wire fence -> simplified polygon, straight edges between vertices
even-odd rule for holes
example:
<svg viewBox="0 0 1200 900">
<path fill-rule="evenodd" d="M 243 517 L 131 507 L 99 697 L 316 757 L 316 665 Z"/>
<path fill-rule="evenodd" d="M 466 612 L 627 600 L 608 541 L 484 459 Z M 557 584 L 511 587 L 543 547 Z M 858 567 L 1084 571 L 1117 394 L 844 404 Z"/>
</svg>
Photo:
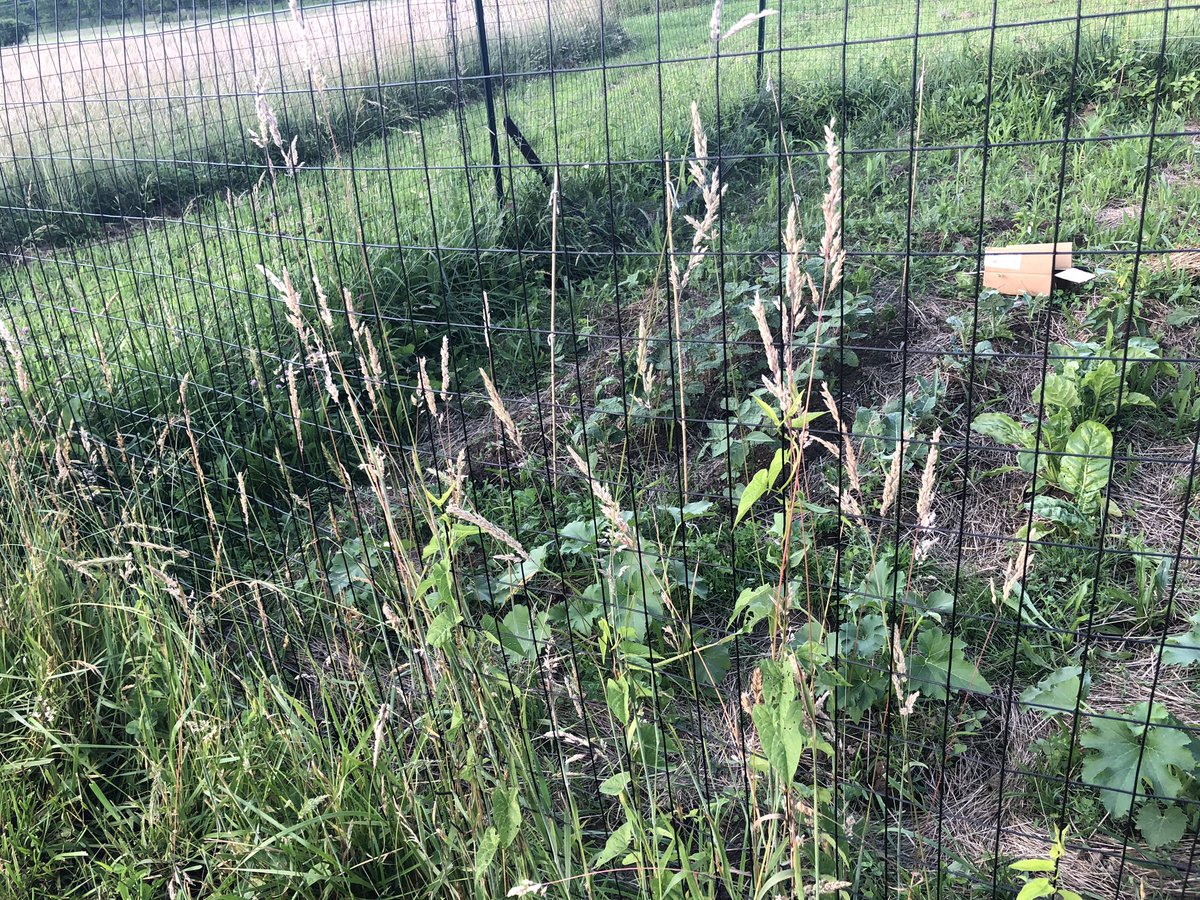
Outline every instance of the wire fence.
<svg viewBox="0 0 1200 900">
<path fill-rule="evenodd" d="M 464 762 L 450 739 L 426 762 L 429 785 L 511 779 L 531 845 L 572 826 L 555 872 L 519 864 L 497 809 L 461 813 L 481 897 L 524 885 L 557 896 L 1200 897 L 1200 605 L 1195 489 L 1200 401 L 1195 343 L 1200 321 L 1200 5 L 1152 0 L 821 2 L 814 0 L 442 0 L 182 6 L 17 0 L 0 17 L 4 136 L 0 137 L 0 403 L 9 467 L 25 482 L 71 498 L 75 526 L 140 559 L 150 546 L 206 646 L 231 672 L 272 674 L 323 727 L 354 720 L 403 760 L 433 732 L 489 734 L 492 757 Z"/>
</svg>

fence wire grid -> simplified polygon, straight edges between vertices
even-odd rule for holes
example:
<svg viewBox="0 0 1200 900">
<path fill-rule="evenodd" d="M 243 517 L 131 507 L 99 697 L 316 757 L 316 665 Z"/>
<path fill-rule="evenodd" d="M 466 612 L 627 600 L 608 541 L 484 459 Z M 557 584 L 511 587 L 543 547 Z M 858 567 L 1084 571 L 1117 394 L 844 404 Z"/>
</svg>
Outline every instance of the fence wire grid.
<svg viewBox="0 0 1200 900">
<path fill-rule="evenodd" d="M 981 897 L 1200 898 L 1200 576 L 1195 521 L 1200 405 L 1200 5 L 1160 0 L 717 0 L 380 0 L 182 4 L 17 0 L 0 14 L 3 135 L 0 139 L 0 389 L 9 577 L 38 557 L 16 522 L 51 519 L 78 551 L 69 568 L 88 586 L 111 570 L 129 596 L 154 594 L 247 717 L 267 682 L 309 731 L 317 770 L 343 755 L 364 768 L 360 837 L 343 836 L 325 797 L 271 815 L 303 845 L 340 846 L 303 874 L 283 873 L 291 839 L 245 844 L 175 824 L 170 853 L 123 849 L 95 836 L 129 786 L 81 801 L 80 827 L 49 866 L 63 891 L 79 860 L 145 859 L 136 896 Z M 16 770 L 30 717 L 16 688 L 0 696 L 4 759 Z M 13 617 L 0 639 L 14 683 L 24 622 Z M 136 738 L 148 746 L 203 739 L 182 726 Z M 99 677 L 86 689 L 100 710 L 119 686 Z M 0 868 L 15 898 L 22 871 L 13 855 Z M 70 720 L 38 734 L 77 735 Z"/>
</svg>

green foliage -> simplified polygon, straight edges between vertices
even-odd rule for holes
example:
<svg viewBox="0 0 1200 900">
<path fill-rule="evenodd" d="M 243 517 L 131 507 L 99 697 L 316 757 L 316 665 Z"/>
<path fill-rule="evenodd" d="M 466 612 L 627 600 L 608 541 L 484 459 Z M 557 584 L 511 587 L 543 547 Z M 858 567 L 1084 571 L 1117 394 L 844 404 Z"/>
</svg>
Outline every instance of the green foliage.
<svg viewBox="0 0 1200 900">
<path fill-rule="evenodd" d="M 1200 661 L 1200 611 L 1193 614 L 1189 620 L 1191 627 L 1188 631 L 1169 637 L 1166 641 L 1162 655 L 1162 664 L 1178 666 L 1190 666 Z"/>
<path fill-rule="evenodd" d="M 1164 807 L 1156 801 L 1149 801 L 1143 804 L 1137 816 L 1136 824 L 1148 847 L 1153 850 L 1174 844 L 1182 839 L 1187 823 L 1187 816 L 1178 806 L 1172 805 Z"/>
<path fill-rule="evenodd" d="M 31 26 L 24 22 L 20 22 L 10 19 L 0 19 L 0 47 L 14 46 L 23 42 L 31 32 Z"/>
<path fill-rule="evenodd" d="M 811 718 L 811 711 L 806 710 L 807 700 L 799 695 L 796 681 L 791 671 L 775 661 L 765 661 L 758 667 L 761 675 L 763 701 L 753 707 L 752 716 L 761 743 L 765 762 L 780 778 L 784 784 L 790 784 L 795 777 L 802 755 L 814 747 L 814 738 L 806 724 Z M 832 755 L 832 748 L 819 741 L 819 749 Z"/>
<path fill-rule="evenodd" d="M 1130 814 L 1134 792 L 1150 791 L 1157 797 L 1172 799 L 1182 796 L 1186 781 L 1192 781 L 1198 761 L 1192 746 L 1193 740 L 1161 706 L 1142 703 L 1126 709 L 1121 720 L 1094 719 L 1090 728 L 1080 739 L 1081 746 L 1091 751 L 1083 763 L 1082 773 L 1086 782 L 1100 789 L 1101 800 L 1113 817 L 1122 818 Z"/>
<path fill-rule="evenodd" d="M 985 696 L 992 694 L 992 687 L 980 674 L 977 665 L 967 660 L 961 638 L 952 643 L 951 637 L 936 626 L 930 624 L 919 631 L 917 639 L 918 652 L 912 670 L 911 677 L 921 688 L 923 694 L 932 698 L 944 701 L 949 700 L 949 692 L 965 691 Z"/>
<path fill-rule="evenodd" d="M 1056 829 L 1048 856 L 1044 858 L 1028 858 L 1010 864 L 1009 869 L 1021 873 L 1025 880 L 1024 885 L 1017 894 L 1018 900 L 1036 900 L 1036 898 L 1052 898 L 1052 900 L 1083 900 L 1078 893 L 1062 886 L 1060 882 L 1062 874 L 1062 861 L 1066 852 L 1065 844 L 1067 829 Z"/>
<path fill-rule="evenodd" d="M 1091 672 L 1084 675 L 1081 682 L 1082 667 L 1078 665 L 1069 665 L 1048 674 L 1037 683 L 1021 693 L 1020 698 L 1025 706 L 1047 716 L 1055 716 L 1075 710 L 1078 704 L 1085 701 L 1091 682 Z"/>
<path fill-rule="evenodd" d="M 775 484 L 783 468 L 785 457 L 785 452 L 782 448 L 776 451 L 769 466 L 757 471 L 740 494 L 734 525 L 738 524 L 754 506 Z"/>
<path fill-rule="evenodd" d="M 1082 513 L 1090 511 L 1098 506 L 1100 494 L 1108 483 L 1113 451 L 1113 436 L 1107 427 L 1095 421 L 1087 420 L 1079 424 L 1068 437 L 1065 447 L 1065 454 L 1060 463 L 1058 483 L 1066 491 L 1073 496 Z"/>
<path fill-rule="evenodd" d="M 1160 371 L 1174 371 L 1162 361 L 1155 341 L 1134 335 L 1123 349 L 1115 340 L 1111 322 L 1104 342 L 1051 346 L 1052 355 L 1060 357 L 1033 394 L 1032 399 L 1042 413 L 1040 422 L 1028 416 L 1023 423 L 1002 412 L 984 412 L 971 421 L 972 430 L 1016 449 L 1018 468 L 1035 476 L 1035 496 L 1031 502 L 1034 524 L 1017 532 L 1020 539 L 1038 540 L 1054 533 L 1085 538 L 1093 532 L 1099 515 L 1122 515 L 1116 504 L 1102 502 L 1114 468 L 1114 438 L 1108 423 L 1138 407 L 1155 408 L 1155 402 L 1138 388 L 1148 390 Z M 1047 492 L 1048 487 L 1059 488 L 1067 497 Z M 1120 369 L 1111 356 L 1125 359 Z"/>
</svg>

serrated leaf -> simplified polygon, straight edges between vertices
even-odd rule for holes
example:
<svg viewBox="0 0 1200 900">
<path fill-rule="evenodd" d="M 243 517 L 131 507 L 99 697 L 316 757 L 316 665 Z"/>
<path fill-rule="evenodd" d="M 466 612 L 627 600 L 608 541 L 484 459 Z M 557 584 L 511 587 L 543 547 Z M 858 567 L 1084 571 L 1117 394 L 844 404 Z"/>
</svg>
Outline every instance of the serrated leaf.
<svg viewBox="0 0 1200 900">
<path fill-rule="evenodd" d="M 516 788 L 504 787 L 499 787 L 493 792 L 492 803 L 492 821 L 496 831 L 500 849 L 506 848 L 511 844 L 518 834 L 522 820 L 522 813 Z"/>
<path fill-rule="evenodd" d="M 1169 721 L 1169 715 L 1156 704 L 1148 726 L 1144 727 L 1122 720 L 1096 719 L 1081 739 L 1081 746 L 1094 752 L 1083 762 L 1082 773 L 1087 783 L 1100 789 L 1101 802 L 1116 819 L 1129 815 L 1133 792 L 1147 783 L 1158 797 L 1173 798 L 1178 797 L 1183 787 L 1180 773 L 1191 773 L 1196 762 L 1190 748 L 1191 738 L 1178 728 L 1161 727 Z M 1142 703 L 1127 711 L 1131 722 L 1146 721 L 1146 704 Z"/>
<path fill-rule="evenodd" d="M 1157 849 L 1177 842 L 1183 837 L 1187 823 L 1187 817 L 1176 805 L 1170 805 L 1164 809 L 1157 802 L 1151 801 L 1143 805 L 1137 817 L 1137 826 L 1150 849 Z"/>
<path fill-rule="evenodd" d="M 1075 665 L 1063 667 L 1047 675 L 1036 684 L 1026 689 L 1020 696 L 1022 704 L 1044 715 L 1054 716 L 1062 712 L 1074 710 L 1078 700 L 1086 697 L 1091 681 L 1090 673 L 1083 677 L 1083 693 L 1081 698 L 1080 689 L 1081 666 Z"/>
<path fill-rule="evenodd" d="M 1104 424 L 1089 420 L 1079 424 L 1069 438 L 1066 445 L 1066 455 L 1061 460 L 1059 480 L 1062 487 L 1078 498 L 1096 497 L 1108 482 L 1113 450 L 1113 439 L 1111 431 Z"/>
<path fill-rule="evenodd" d="M 454 627 L 464 619 L 455 611 L 448 609 L 444 609 L 433 620 L 428 628 L 425 639 L 427 644 L 432 647 L 441 648 L 448 642 L 453 634 Z"/>
<path fill-rule="evenodd" d="M 1168 313 L 1165 321 L 1167 325 L 1174 327 L 1184 326 L 1200 319 L 1200 308 L 1193 306 L 1181 306 L 1173 309 Z"/>
<path fill-rule="evenodd" d="M 917 637 L 918 654 L 911 668 L 911 677 L 914 687 L 919 688 L 923 696 L 943 700 L 947 699 L 947 681 L 951 691 L 968 691 L 989 696 L 993 689 L 978 671 L 976 665 L 966 660 L 962 638 L 955 639 L 952 650 L 950 636 L 935 627 L 921 629 Z"/>
<path fill-rule="evenodd" d="M 992 438 L 1002 444 L 1032 450 L 1034 446 L 1034 435 L 1024 428 L 1011 417 L 1001 413 L 983 413 L 972 421 L 971 430 Z"/>
<path fill-rule="evenodd" d="M 631 776 L 625 772 L 620 772 L 610 777 L 600 784 L 599 789 L 600 793 L 606 796 L 614 797 L 618 796 L 624 791 L 631 781 Z"/>
</svg>

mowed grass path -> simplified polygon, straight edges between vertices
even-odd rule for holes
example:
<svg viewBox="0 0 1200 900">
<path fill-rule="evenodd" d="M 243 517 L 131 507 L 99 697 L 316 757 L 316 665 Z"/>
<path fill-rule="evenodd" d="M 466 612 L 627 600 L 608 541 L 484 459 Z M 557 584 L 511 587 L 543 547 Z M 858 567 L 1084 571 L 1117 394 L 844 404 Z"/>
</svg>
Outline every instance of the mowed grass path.
<svg viewBox="0 0 1200 900">
<path fill-rule="evenodd" d="M 420 113 L 428 115 L 477 92 L 481 60 L 474 5 L 385 0 L 310 4 L 307 10 L 294 1 L 280 9 L 252 12 L 223 20 L 157 25 L 145 21 L 37 37 L 19 46 L 0 49 L 0 204 L 8 214 L 0 224 L 0 246 L 8 247 L 31 238 L 38 245 L 96 233 L 96 216 L 135 217 L 179 207 L 195 196 L 227 188 L 242 190 L 267 166 L 288 170 L 301 156 L 311 163 L 330 154 L 334 141 L 344 147 L 411 121 Z M 551 31 L 564 66 L 593 57 L 600 41 L 601 0 L 568 0 L 555 4 L 552 17 L 540 0 L 502 0 L 490 4 L 485 23 L 493 45 L 504 35 L 510 69 L 523 72 L 543 67 Z M 455 71 L 471 80 L 453 82 Z"/>
</svg>

